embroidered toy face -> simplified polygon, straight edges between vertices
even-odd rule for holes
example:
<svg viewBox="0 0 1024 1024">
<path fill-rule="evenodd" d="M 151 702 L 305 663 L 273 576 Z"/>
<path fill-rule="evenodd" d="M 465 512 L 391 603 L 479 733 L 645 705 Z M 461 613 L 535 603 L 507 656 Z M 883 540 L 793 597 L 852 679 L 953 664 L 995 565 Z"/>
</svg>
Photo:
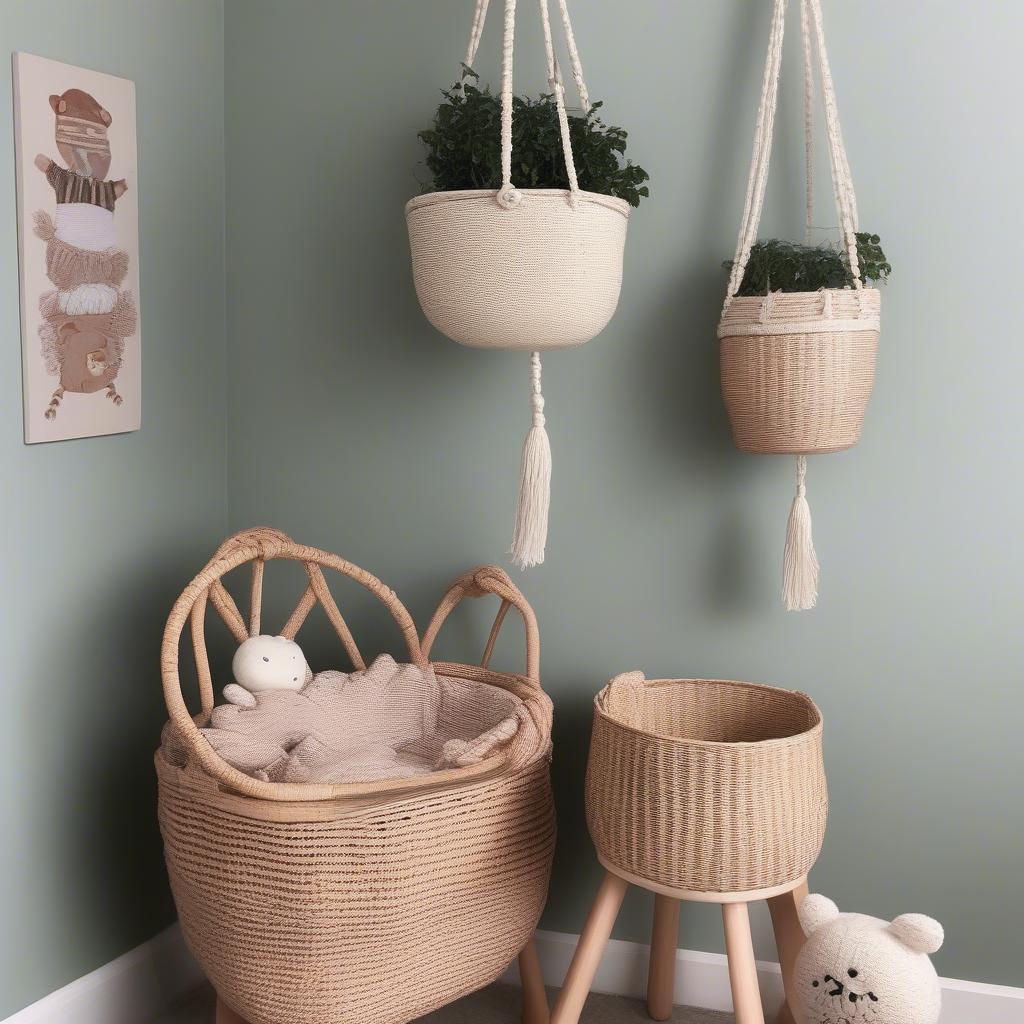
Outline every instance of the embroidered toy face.
<svg viewBox="0 0 1024 1024">
<path fill-rule="evenodd" d="M 107 370 L 106 354 L 105 350 L 95 350 L 88 353 L 86 357 L 86 368 L 89 374 L 95 377 L 101 376 Z"/>
<path fill-rule="evenodd" d="M 48 100 L 56 116 L 55 135 L 58 150 L 70 169 L 80 174 L 102 180 L 106 178 L 111 162 L 111 153 L 107 130 L 112 121 L 111 115 L 90 94 L 78 89 L 69 89 L 59 96 L 51 95 Z"/>
<path fill-rule="evenodd" d="M 300 690 L 313 675 L 298 644 L 282 636 L 258 635 L 245 640 L 235 653 L 232 664 L 235 681 L 251 693 L 257 693 L 269 690 Z"/>
<path fill-rule="evenodd" d="M 937 1024 L 940 1007 L 940 988 L 937 975 L 927 955 L 939 949 L 943 940 L 943 928 L 933 919 L 917 914 L 904 914 L 890 922 L 859 914 L 840 914 L 835 904 L 822 895 L 810 895 L 802 903 L 798 914 L 807 940 L 798 958 L 795 973 L 796 1001 L 794 1012 L 800 1024 Z"/>
</svg>

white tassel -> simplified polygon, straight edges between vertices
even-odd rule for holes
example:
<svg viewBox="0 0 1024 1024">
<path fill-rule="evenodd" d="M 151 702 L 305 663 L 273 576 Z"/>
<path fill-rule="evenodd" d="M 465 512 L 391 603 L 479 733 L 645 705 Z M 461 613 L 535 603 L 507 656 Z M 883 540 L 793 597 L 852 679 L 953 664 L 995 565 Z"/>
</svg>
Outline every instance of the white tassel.
<svg viewBox="0 0 1024 1024">
<path fill-rule="evenodd" d="M 806 470 L 806 456 L 797 456 L 797 489 L 790 511 L 784 553 L 784 574 L 783 597 L 787 610 L 806 610 L 814 607 L 817 599 L 817 585 L 819 565 L 813 544 L 810 511 L 806 496 L 805 480 Z"/>
<path fill-rule="evenodd" d="M 549 440 L 545 429 L 544 400 L 541 390 L 541 365 L 539 352 L 532 352 L 531 357 L 531 401 L 533 413 L 533 423 L 524 443 L 521 464 L 514 535 L 510 552 L 514 564 L 523 570 L 544 562 L 550 498 L 551 456 Z"/>
</svg>

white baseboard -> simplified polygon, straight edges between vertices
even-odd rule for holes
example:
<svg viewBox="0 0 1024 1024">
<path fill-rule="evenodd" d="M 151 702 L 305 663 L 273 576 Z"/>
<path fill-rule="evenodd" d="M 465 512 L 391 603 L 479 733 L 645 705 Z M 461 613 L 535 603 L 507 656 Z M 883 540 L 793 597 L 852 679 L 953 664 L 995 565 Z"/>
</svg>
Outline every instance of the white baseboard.
<svg viewBox="0 0 1024 1024">
<path fill-rule="evenodd" d="M 941 1024 L 1024 1024 L 1024 989 L 942 978 L 943 1002 Z M 726 956 L 689 950 L 678 950 L 674 1003 L 732 1012 L 732 1003 Z M 593 991 L 637 998 L 645 997 L 649 949 L 647 945 L 611 939 L 607 946 L 594 982 Z M 576 935 L 541 930 L 536 933 L 536 943 L 545 983 L 555 988 L 562 984 L 578 940 Z M 777 963 L 758 962 L 758 975 L 766 1019 L 770 1021 L 781 1006 L 784 997 L 780 968 Z M 518 973 L 514 964 L 503 979 L 518 984 Z"/>
<path fill-rule="evenodd" d="M 175 1002 L 201 983 L 202 975 L 186 947 L 178 925 L 173 925 L 142 945 L 7 1018 L 2 1024 L 148 1024 Z"/>
<path fill-rule="evenodd" d="M 175 925 L 128 953 L 6 1019 L 2 1024 L 147 1024 L 202 982 L 202 975 L 185 946 L 179 928 Z M 1022 1024 L 1024 1020 L 1024 989 L 943 978 L 943 1008 L 941 1024 Z M 678 950 L 674 1002 L 724 1011 L 732 1010 L 726 958 L 720 954 Z M 593 991 L 643 999 L 646 987 L 648 946 L 614 939 L 609 942 L 593 985 Z M 578 942 L 578 935 L 538 930 L 536 942 L 545 982 L 552 987 L 561 985 Z M 781 1007 L 783 993 L 780 970 L 777 963 L 758 962 L 758 974 L 767 1020 Z M 514 964 L 503 980 L 519 982 Z"/>
</svg>

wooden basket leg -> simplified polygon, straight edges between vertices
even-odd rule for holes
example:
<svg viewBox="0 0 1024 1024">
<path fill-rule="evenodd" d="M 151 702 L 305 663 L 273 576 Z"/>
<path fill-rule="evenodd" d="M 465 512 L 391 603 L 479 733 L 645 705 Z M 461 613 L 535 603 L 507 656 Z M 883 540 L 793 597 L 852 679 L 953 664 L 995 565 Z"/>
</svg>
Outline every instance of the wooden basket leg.
<svg viewBox="0 0 1024 1024">
<path fill-rule="evenodd" d="M 247 1021 L 239 1015 L 233 1010 L 218 996 L 216 1006 L 216 1024 L 247 1024 Z"/>
<path fill-rule="evenodd" d="M 794 1020 L 790 1005 L 794 997 L 792 986 L 796 960 L 805 939 L 798 917 L 797 911 L 801 903 L 808 893 L 808 886 L 805 880 L 792 891 L 770 899 L 768 901 L 782 973 L 786 998 L 775 1019 L 775 1024 L 793 1024 Z"/>
<path fill-rule="evenodd" d="M 675 975 L 680 909 L 680 900 L 658 893 L 655 899 L 655 905 L 650 954 L 647 994 L 647 1007 L 649 1016 L 655 1021 L 666 1021 L 672 1016 L 675 984 Z"/>
<path fill-rule="evenodd" d="M 531 938 L 519 955 L 519 972 L 522 989 L 522 1024 L 549 1024 L 550 1012 L 540 963 L 534 940 Z"/>
<path fill-rule="evenodd" d="M 598 967 L 603 952 L 609 938 L 628 886 L 625 880 L 607 871 L 592 907 L 551 1018 L 551 1024 L 577 1024 Z"/>
<path fill-rule="evenodd" d="M 722 905 L 730 982 L 732 991 L 736 1024 L 764 1024 L 764 1020 L 751 935 L 747 903 L 728 903 Z"/>
</svg>

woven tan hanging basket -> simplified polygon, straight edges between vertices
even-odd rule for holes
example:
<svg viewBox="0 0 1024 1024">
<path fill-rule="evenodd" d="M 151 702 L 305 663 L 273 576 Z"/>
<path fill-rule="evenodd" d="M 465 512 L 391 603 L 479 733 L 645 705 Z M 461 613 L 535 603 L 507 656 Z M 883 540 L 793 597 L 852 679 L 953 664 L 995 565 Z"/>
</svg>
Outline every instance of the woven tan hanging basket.
<svg viewBox="0 0 1024 1024">
<path fill-rule="evenodd" d="M 809 293 L 781 293 L 763 297 L 735 297 L 724 311 L 719 326 L 722 392 L 736 447 L 752 453 L 801 454 L 836 452 L 858 443 L 863 419 L 873 387 L 879 328 L 880 295 L 877 289 L 833 290 Z"/>
<path fill-rule="evenodd" d="M 791 293 L 771 292 L 764 296 L 738 296 L 757 235 L 765 196 L 778 95 L 787 0 L 775 0 L 745 207 L 718 332 L 721 355 L 721 389 L 736 446 L 745 452 L 797 454 L 797 487 L 788 522 L 783 571 L 783 599 L 788 610 L 807 610 L 816 604 L 819 566 L 813 544 L 805 481 L 808 455 L 844 450 L 856 444 L 873 386 L 880 327 L 880 293 L 864 285 L 857 252 L 858 213 L 824 38 L 821 0 L 799 0 L 805 71 L 805 146 L 807 177 L 806 238 L 810 241 L 814 225 L 813 122 L 816 53 L 824 107 L 833 186 L 845 254 L 852 279 L 852 288 Z"/>
<path fill-rule="evenodd" d="M 748 683 L 710 680 L 647 680 L 637 671 L 614 678 L 595 698 L 594 723 L 586 781 L 586 819 L 601 862 L 612 871 L 651 887 L 706 895 L 787 889 L 808 873 L 822 847 L 827 815 L 827 793 L 822 757 L 822 718 L 812 699 L 801 693 Z"/>
<path fill-rule="evenodd" d="M 460 577 L 446 593 L 421 641 L 405 606 L 379 580 L 337 556 L 295 543 L 276 530 L 246 531 L 227 541 L 176 602 L 168 620 L 162 651 L 164 692 L 171 720 L 156 759 L 159 788 L 159 817 L 172 889 L 187 943 L 224 1002 L 254 1024 L 402 1024 L 494 981 L 520 952 L 535 928 L 546 898 L 554 842 L 554 812 L 549 777 L 551 704 L 539 684 L 539 637 L 533 610 L 501 569 L 485 566 Z M 462 598 L 494 593 L 502 602 L 480 666 L 435 662 L 438 673 L 508 690 L 524 701 L 529 717 L 509 746 L 478 764 L 417 777 L 364 784 L 305 785 L 261 782 L 222 762 L 196 728 L 208 719 L 215 700 L 204 634 L 206 608 L 211 602 L 239 641 L 259 631 L 264 565 L 281 558 L 302 564 L 310 583 L 281 633 L 293 637 L 315 604 L 321 604 L 356 668 L 366 665 L 323 577 L 327 567 L 363 585 L 384 604 L 401 630 L 411 663 L 425 665 L 440 626 Z M 487 664 L 508 609 L 520 611 L 527 629 L 527 668 L 524 676 L 495 672 Z M 193 720 L 182 697 L 178 662 L 181 633 L 190 621 L 202 708 Z M 248 562 L 252 565 L 251 616 L 245 621 L 220 578 Z"/>
<path fill-rule="evenodd" d="M 807 454 L 838 451 L 856 445 L 873 383 L 880 324 L 880 293 L 864 286 L 860 272 L 855 234 L 859 227 L 856 200 L 841 131 L 823 31 L 820 0 L 800 0 L 805 62 L 805 114 L 808 195 L 807 210 L 808 239 L 813 227 L 813 153 L 814 51 L 816 43 L 837 209 L 854 288 L 800 293 L 771 293 L 762 297 L 737 297 L 757 234 L 765 195 L 777 100 L 787 0 L 776 0 L 745 209 L 720 324 L 722 392 L 737 447 L 748 452 Z"/>
<path fill-rule="evenodd" d="M 501 140 L 502 182 L 500 189 L 439 192 L 415 197 L 406 206 L 415 288 L 425 316 L 441 333 L 465 346 L 536 351 L 576 346 L 591 340 L 606 326 L 618 305 L 629 204 L 621 199 L 580 190 L 571 148 L 563 82 L 553 47 L 547 0 L 541 2 L 549 85 L 555 97 L 570 189 L 517 189 L 512 182 L 512 88 L 515 0 L 505 0 Z M 569 53 L 583 109 L 590 105 L 566 4 L 559 0 Z M 478 0 L 465 61 L 472 68 L 486 17 L 488 0 Z"/>
</svg>

